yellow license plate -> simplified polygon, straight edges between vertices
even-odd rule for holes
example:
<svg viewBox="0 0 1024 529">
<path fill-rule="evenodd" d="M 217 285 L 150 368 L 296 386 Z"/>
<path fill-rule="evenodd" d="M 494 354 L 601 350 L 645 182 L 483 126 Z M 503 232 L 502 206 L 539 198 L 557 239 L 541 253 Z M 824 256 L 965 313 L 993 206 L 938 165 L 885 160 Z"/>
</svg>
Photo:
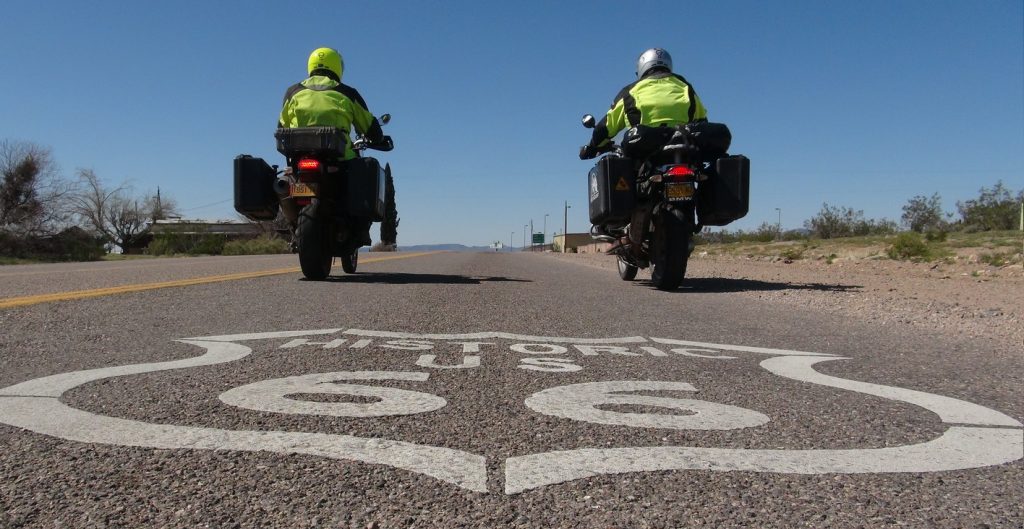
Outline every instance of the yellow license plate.
<svg viewBox="0 0 1024 529">
<path fill-rule="evenodd" d="M 311 197 L 316 196 L 314 192 L 310 187 L 310 186 L 304 183 L 291 183 L 290 186 L 290 195 L 293 197 Z"/>
<path fill-rule="evenodd" d="M 665 188 L 666 192 L 666 197 L 670 200 L 691 200 L 695 193 L 695 189 L 693 183 L 667 183 Z"/>
</svg>

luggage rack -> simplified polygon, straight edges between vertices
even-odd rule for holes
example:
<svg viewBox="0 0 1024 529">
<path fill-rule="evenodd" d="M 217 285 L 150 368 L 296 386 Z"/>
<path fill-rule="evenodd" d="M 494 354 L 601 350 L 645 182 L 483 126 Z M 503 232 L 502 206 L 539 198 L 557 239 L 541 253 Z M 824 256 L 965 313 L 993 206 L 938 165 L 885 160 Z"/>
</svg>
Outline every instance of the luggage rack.
<svg viewBox="0 0 1024 529">
<path fill-rule="evenodd" d="M 286 156 L 302 153 L 315 154 L 336 154 L 343 153 L 347 145 L 347 133 L 341 129 L 334 127 L 299 127 L 297 128 L 278 128 L 275 135 L 278 152 Z"/>
</svg>

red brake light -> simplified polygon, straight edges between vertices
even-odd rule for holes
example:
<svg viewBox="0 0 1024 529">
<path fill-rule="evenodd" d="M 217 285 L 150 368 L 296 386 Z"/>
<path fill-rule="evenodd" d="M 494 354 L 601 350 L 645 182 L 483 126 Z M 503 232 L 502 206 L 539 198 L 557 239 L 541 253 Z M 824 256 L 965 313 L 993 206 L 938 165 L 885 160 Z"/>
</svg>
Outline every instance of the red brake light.
<svg viewBox="0 0 1024 529">
<path fill-rule="evenodd" d="M 301 171 L 314 171 L 320 169 L 320 162 L 315 159 L 301 159 L 298 163 L 298 169 Z"/>
<path fill-rule="evenodd" d="M 672 166 L 665 172 L 665 176 L 669 177 L 674 180 L 693 180 L 694 172 L 689 167 L 681 165 L 676 166 Z"/>
</svg>

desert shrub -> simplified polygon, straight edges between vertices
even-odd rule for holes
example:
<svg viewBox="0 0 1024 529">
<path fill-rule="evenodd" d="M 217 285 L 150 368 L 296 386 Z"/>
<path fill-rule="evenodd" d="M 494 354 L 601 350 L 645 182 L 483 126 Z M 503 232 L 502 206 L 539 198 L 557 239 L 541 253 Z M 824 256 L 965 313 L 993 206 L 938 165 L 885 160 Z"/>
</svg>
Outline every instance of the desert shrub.
<svg viewBox="0 0 1024 529">
<path fill-rule="evenodd" d="M 887 254 L 891 259 L 904 260 L 927 260 L 931 258 L 933 253 L 926 242 L 918 232 L 906 232 L 898 235 L 893 243 L 887 250 Z"/>
<path fill-rule="evenodd" d="M 802 259 L 807 248 L 805 245 L 798 245 L 794 246 L 791 246 L 785 249 L 780 253 L 780 257 L 789 260 L 797 260 Z"/>
<path fill-rule="evenodd" d="M 912 231 L 920 233 L 927 233 L 946 230 L 948 225 L 947 217 L 951 216 L 942 211 L 941 198 L 937 192 L 930 197 L 918 196 L 911 198 L 903 208 L 902 221 Z"/>
<path fill-rule="evenodd" d="M 37 237 L 14 234 L 0 230 L 0 255 L 13 258 L 49 261 L 92 261 L 101 259 L 106 253 L 105 240 L 77 227 L 71 227 L 53 235 Z"/>
<path fill-rule="evenodd" d="M 825 203 L 819 213 L 805 222 L 805 227 L 815 236 L 822 239 L 827 239 L 843 237 L 892 234 L 898 232 L 898 223 L 888 219 L 865 219 L 863 211 L 841 206 L 831 206 Z"/>
<path fill-rule="evenodd" d="M 146 252 L 151 255 L 174 255 L 178 254 L 199 255 L 220 255 L 227 241 L 227 236 L 223 234 L 194 234 L 172 233 L 163 233 L 154 235 L 153 239 L 147 247 Z"/>
<path fill-rule="evenodd" d="M 1020 204 L 1024 199 L 1024 189 L 1014 196 L 1010 189 L 1006 188 L 1000 180 L 992 189 L 981 187 L 978 198 L 957 203 L 957 207 L 962 219 L 964 230 L 970 232 L 976 231 L 1009 230 L 1016 228 L 1019 221 Z"/>
<path fill-rule="evenodd" d="M 238 240 L 229 241 L 223 245 L 222 255 L 254 255 L 275 254 L 290 253 L 291 250 L 288 242 L 282 239 L 274 237 L 261 237 L 256 239 Z"/>
<path fill-rule="evenodd" d="M 996 252 L 984 254 L 980 254 L 978 257 L 980 262 L 996 267 L 1000 267 L 1022 261 L 1022 254 L 1006 251 L 1008 252 Z"/>
<path fill-rule="evenodd" d="M 938 229 L 936 230 L 930 230 L 925 232 L 925 237 L 928 242 L 944 242 L 948 239 L 949 233 L 948 229 Z"/>
</svg>

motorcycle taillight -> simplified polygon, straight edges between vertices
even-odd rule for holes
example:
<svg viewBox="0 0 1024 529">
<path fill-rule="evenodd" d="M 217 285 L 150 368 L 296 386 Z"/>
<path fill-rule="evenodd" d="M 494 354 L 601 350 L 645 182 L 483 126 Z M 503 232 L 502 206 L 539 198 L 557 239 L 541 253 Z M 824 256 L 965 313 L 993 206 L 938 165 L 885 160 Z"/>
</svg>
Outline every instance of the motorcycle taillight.
<svg viewBox="0 0 1024 529">
<path fill-rule="evenodd" d="M 315 159 L 300 159 L 297 165 L 300 171 L 315 171 L 319 170 L 321 165 L 319 160 Z"/>
<path fill-rule="evenodd" d="M 296 165 L 298 170 L 297 175 L 298 180 L 302 182 L 314 182 L 318 180 L 321 169 L 321 163 L 318 159 L 306 158 L 298 161 Z"/>
<path fill-rule="evenodd" d="M 670 166 L 664 173 L 664 179 L 668 181 L 693 181 L 696 177 L 695 173 L 688 167 L 684 165 L 678 165 L 674 166 Z"/>
</svg>

